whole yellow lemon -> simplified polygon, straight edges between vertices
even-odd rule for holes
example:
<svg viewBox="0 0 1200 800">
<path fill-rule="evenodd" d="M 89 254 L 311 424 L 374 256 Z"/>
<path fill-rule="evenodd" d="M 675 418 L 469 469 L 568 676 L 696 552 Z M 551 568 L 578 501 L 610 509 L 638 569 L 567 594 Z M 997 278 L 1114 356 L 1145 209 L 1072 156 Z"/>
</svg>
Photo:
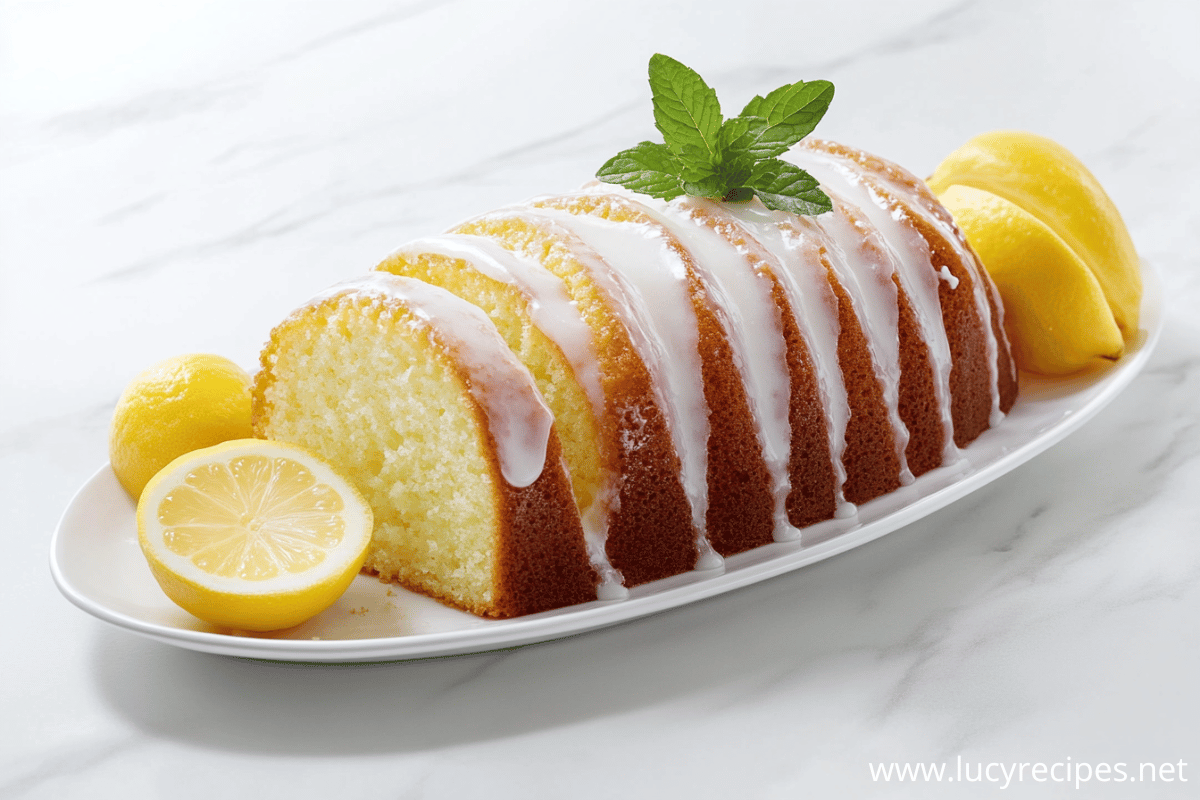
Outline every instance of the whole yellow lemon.
<svg viewBox="0 0 1200 800">
<path fill-rule="evenodd" d="M 110 430 L 109 448 L 111 465 L 120 483 L 135 501 L 140 497 L 145 486 L 156 473 L 181 455 L 233 439 L 252 438 L 250 376 L 236 364 L 224 357 L 208 354 L 188 354 L 164 360 L 136 377 L 126 388 L 117 403 Z"/>
</svg>

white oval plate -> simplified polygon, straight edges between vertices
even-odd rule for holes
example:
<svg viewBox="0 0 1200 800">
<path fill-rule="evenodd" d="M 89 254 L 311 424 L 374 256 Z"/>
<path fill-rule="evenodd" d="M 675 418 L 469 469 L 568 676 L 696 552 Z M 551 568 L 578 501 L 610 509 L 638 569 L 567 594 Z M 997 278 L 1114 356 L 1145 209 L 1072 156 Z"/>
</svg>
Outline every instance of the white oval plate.
<svg viewBox="0 0 1200 800">
<path fill-rule="evenodd" d="M 1023 374 L 1019 402 L 1000 426 L 984 433 L 964 451 L 963 462 L 924 475 L 912 485 L 863 505 L 855 519 L 830 521 L 804 530 L 802 542 L 772 544 L 729 558 L 721 571 L 698 571 L 637 587 L 624 600 L 598 601 L 511 620 L 486 620 L 445 607 L 427 598 L 361 575 L 334 606 L 298 627 L 268 634 L 246 634 L 220 630 L 187 614 L 168 600 L 152 577 L 137 542 L 135 508 L 106 463 L 81 489 L 66 508 L 53 537 L 50 564 L 56 585 L 71 602 L 104 621 L 166 643 L 198 651 L 249 658 L 304 662 L 370 662 L 454 655 L 518 646 L 577 634 L 663 611 L 773 577 L 862 545 L 929 514 L 1001 476 L 1065 438 L 1115 398 L 1147 363 L 1163 327 L 1162 291 L 1156 272 L 1145 264 L 1145 293 L 1138 341 L 1116 365 L 1087 375 L 1052 381 Z"/>
</svg>

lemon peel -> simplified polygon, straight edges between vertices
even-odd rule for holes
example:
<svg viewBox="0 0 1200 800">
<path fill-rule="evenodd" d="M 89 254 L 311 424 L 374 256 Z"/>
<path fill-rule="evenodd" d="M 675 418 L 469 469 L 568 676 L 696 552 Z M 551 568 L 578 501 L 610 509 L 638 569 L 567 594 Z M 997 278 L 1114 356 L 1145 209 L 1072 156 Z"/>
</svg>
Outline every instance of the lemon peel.
<svg viewBox="0 0 1200 800">
<path fill-rule="evenodd" d="M 171 600 L 196 617 L 222 627 L 254 631 L 270 631 L 295 626 L 328 608 L 341 596 L 362 568 L 373 527 L 372 511 L 357 489 L 319 458 L 297 447 L 267 440 L 242 439 L 187 453 L 173 461 L 148 482 L 137 507 L 138 542 L 154 577 Z"/>
<path fill-rule="evenodd" d="M 129 383 L 118 400 L 110 427 L 109 446 L 110 462 L 119 482 L 136 501 L 148 482 L 156 473 L 180 455 L 228 440 L 253 437 L 251 414 L 250 375 L 229 359 L 213 354 L 188 354 L 170 358 L 153 365 Z"/>
</svg>

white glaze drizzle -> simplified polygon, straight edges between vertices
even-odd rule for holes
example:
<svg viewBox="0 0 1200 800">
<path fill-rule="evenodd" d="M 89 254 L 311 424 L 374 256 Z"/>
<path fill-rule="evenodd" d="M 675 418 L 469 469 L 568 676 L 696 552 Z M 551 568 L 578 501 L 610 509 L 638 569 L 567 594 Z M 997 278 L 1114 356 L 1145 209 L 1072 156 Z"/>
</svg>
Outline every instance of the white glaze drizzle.
<svg viewBox="0 0 1200 800">
<path fill-rule="evenodd" d="M 888 188 L 903 199 L 919 216 L 938 231 L 953 248 L 957 257 L 971 276 L 973 299 L 980 319 L 984 325 L 987 362 L 991 384 L 992 405 L 988 424 L 994 427 L 1002 421 L 1004 414 L 1000 409 L 999 374 L 999 342 L 995 334 L 997 328 L 1006 348 L 1009 346 L 1003 324 L 1003 304 L 994 284 L 974 256 L 967 243 L 965 236 L 945 209 L 932 194 L 909 186 L 885 173 L 876 173 Z M 1016 380 L 1015 365 L 1010 360 L 1010 378 Z M 997 318 L 993 327 L 993 306 L 996 310 Z"/>
<path fill-rule="evenodd" d="M 717 204 L 698 198 L 682 198 L 669 203 L 638 195 L 636 205 L 675 235 L 692 256 L 692 264 L 708 289 L 730 344 L 736 366 L 742 381 L 762 452 L 770 475 L 774 509 L 774 538 L 778 541 L 794 541 L 801 533 L 787 521 L 786 500 L 791 487 L 789 472 L 791 429 L 789 417 L 790 385 L 780 312 L 771 294 L 772 282 L 768 276 L 760 273 L 748 253 L 738 248 L 695 213 L 697 209 L 710 215 L 727 216 Z"/>
<path fill-rule="evenodd" d="M 780 226 L 781 213 L 768 210 L 757 199 L 749 203 L 731 204 L 723 206 L 750 237 L 757 241 L 775 260 L 773 272 L 779 280 L 793 311 L 793 317 L 811 358 L 829 437 L 831 457 L 835 475 L 836 516 L 843 519 L 854 515 L 856 507 L 844 499 L 843 490 L 846 474 L 842 458 L 845 450 L 845 434 L 850 415 L 849 401 L 837 356 L 837 343 L 840 331 L 836 300 L 819 256 L 819 246 L 813 239 L 799 236 L 794 228 Z"/>
<path fill-rule="evenodd" d="M 799 146 L 788 152 L 788 158 L 809 172 L 824 186 L 858 208 L 879 232 L 886 250 L 890 250 L 897 277 L 908 298 L 922 336 L 929 350 L 935 397 L 943 427 L 943 463 L 953 463 L 959 459 L 960 453 L 954 443 L 950 385 L 952 363 L 949 343 L 945 330 L 938 291 L 939 275 L 933 268 L 928 242 L 905 218 L 904 212 L 874 190 L 863 178 L 863 168 L 852 161 L 821 151 Z"/>
<path fill-rule="evenodd" d="M 791 217 L 781 220 L 780 225 L 794 228 L 820 240 L 838 282 L 848 297 L 865 339 L 893 434 L 894 449 L 899 465 L 898 479 L 902 485 L 912 484 L 914 478 L 907 464 L 906 449 L 911 436 L 899 413 L 900 362 L 898 294 L 893 280 L 894 260 L 888 257 L 886 245 L 880 246 L 877 232 L 854 221 L 849 215 L 844 198 L 824 186 L 834 203 L 834 210 L 816 219 L 809 217 Z"/>
<path fill-rule="evenodd" d="M 434 330 L 438 338 L 467 373 L 470 393 L 483 409 L 495 446 L 502 476 L 514 488 L 527 487 L 537 480 L 543 470 L 553 417 L 537 389 L 533 377 L 507 346 L 492 322 L 481 309 L 443 289 L 412 279 L 381 272 L 373 272 L 336 284 L 313 298 L 305 305 L 314 306 L 344 295 L 366 295 L 398 301 L 418 320 Z"/>
<path fill-rule="evenodd" d="M 390 257 L 415 257 L 426 252 L 459 260 L 489 278 L 516 288 L 524 296 L 533 324 L 559 347 L 589 399 L 595 419 L 599 421 L 605 413 L 605 399 L 596 356 L 594 335 L 570 297 L 564 282 L 535 260 L 511 251 L 486 237 L 466 234 L 445 234 L 414 240 L 395 250 Z M 604 483 L 590 507 L 580 509 L 590 561 L 602 578 L 598 593 L 599 599 L 615 599 L 623 593 L 621 574 L 610 564 L 606 552 L 609 511 L 616 500 L 616 474 L 604 475 Z"/>
<path fill-rule="evenodd" d="M 634 345 L 649 370 L 654 391 L 681 464 L 681 480 L 691 508 L 698 549 L 697 569 L 717 569 L 723 562 L 704 534 L 708 502 L 707 481 L 707 443 L 709 430 L 698 344 L 698 328 L 687 280 L 687 266 L 672 248 L 663 230 L 655 225 L 613 221 L 549 208 L 527 208 L 520 213 L 554 223 L 573 234 L 566 239 L 574 254 L 618 308 Z"/>
<path fill-rule="evenodd" d="M 594 335 L 571 298 L 563 281 L 535 260 L 513 252 L 486 237 L 466 234 L 444 234 L 415 240 L 397 249 L 392 255 L 414 257 L 426 252 L 460 260 L 487 277 L 517 288 L 525 298 L 533 323 L 560 348 L 587 396 L 597 420 L 604 414 L 605 400 L 596 357 Z"/>
<path fill-rule="evenodd" d="M 943 266 L 939 272 L 940 279 L 948 283 L 951 290 L 957 289 L 960 281 L 949 269 L 947 266 Z"/>
</svg>

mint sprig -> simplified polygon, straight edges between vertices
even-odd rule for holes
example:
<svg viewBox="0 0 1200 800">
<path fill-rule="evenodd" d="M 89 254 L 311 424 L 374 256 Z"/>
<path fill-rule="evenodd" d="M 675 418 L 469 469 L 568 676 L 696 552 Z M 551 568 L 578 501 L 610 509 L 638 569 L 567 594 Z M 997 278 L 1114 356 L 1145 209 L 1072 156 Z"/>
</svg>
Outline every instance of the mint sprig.
<svg viewBox="0 0 1200 800">
<path fill-rule="evenodd" d="M 656 127 L 663 135 L 664 143 L 643 142 L 612 157 L 596 174 L 601 181 L 621 185 L 633 191 L 668 200 L 681 195 L 718 198 L 730 202 L 747 201 L 757 195 L 767 208 L 814 216 L 832 209 L 831 201 L 807 172 L 777 157 L 812 131 L 827 110 L 835 90 L 829 81 L 796 82 L 752 99 L 737 118 L 723 119 L 715 91 L 694 71 L 668 56 L 657 54 L 650 59 L 649 74 Z"/>
</svg>

